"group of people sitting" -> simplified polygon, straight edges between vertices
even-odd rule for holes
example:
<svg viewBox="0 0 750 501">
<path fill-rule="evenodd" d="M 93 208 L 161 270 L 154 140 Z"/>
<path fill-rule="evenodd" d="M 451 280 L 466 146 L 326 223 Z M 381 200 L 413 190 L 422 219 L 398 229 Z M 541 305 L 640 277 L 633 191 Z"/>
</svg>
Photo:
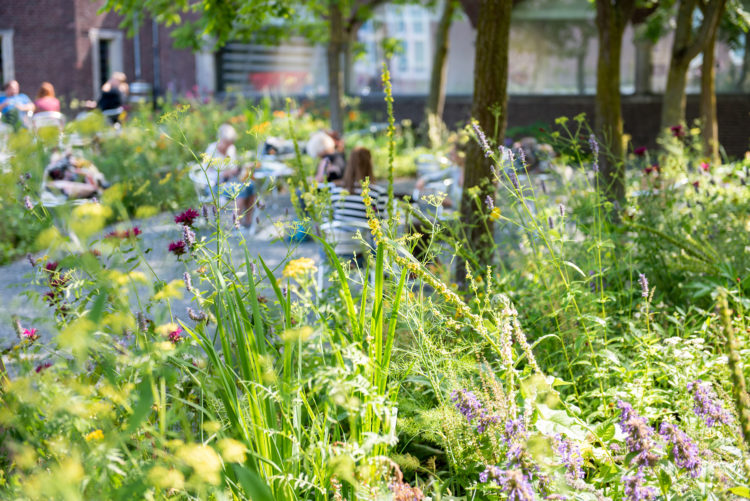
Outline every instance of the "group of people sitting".
<svg viewBox="0 0 750 501">
<path fill-rule="evenodd" d="M 26 94 L 21 92 L 19 82 L 15 80 L 10 80 L 3 86 L 3 92 L 0 96 L 0 112 L 2 116 L 2 121 L 16 130 L 22 127 L 28 127 L 27 118 L 31 113 L 60 112 L 61 108 L 59 99 L 55 96 L 55 87 L 49 82 L 42 82 L 33 102 Z M 125 103 L 128 90 L 125 73 L 115 72 L 101 88 L 101 95 L 97 101 L 87 101 L 83 104 L 90 109 L 97 108 L 104 112 L 111 110 L 120 110 Z M 114 114 L 108 118 L 114 122 L 118 121 L 118 114 Z"/>
<path fill-rule="evenodd" d="M 370 196 L 373 200 L 372 208 L 379 212 L 384 212 L 387 198 L 385 189 L 375 183 L 371 152 L 367 148 L 356 147 L 346 156 L 344 144 L 339 135 L 332 132 L 319 131 L 313 134 L 308 141 L 305 148 L 306 153 L 316 160 L 316 170 L 314 178 L 318 183 L 319 188 L 328 190 L 331 200 L 333 221 L 367 221 L 366 207 L 361 196 L 361 182 L 369 178 Z M 236 147 L 237 133 L 230 124 L 222 124 L 218 130 L 216 141 L 208 145 L 203 156 L 203 165 L 207 183 L 204 194 L 209 196 L 214 189 L 215 195 L 236 200 L 241 225 L 251 227 L 253 220 L 253 209 L 256 197 L 251 168 L 238 164 Z M 275 152 L 277 147 L 263 148 L 264 154 Z"/>
</svg>

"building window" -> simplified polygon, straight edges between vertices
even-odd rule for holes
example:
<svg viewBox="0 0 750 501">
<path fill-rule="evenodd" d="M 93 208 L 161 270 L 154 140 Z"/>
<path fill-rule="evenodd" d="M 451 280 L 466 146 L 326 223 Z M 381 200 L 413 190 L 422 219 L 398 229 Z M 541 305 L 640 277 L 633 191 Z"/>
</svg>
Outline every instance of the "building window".
<svg viewBox="0 0 750 501">
<path fill-rule="evenodd" d="M 13 47 L 13 29 L 7 30 L 0 29 L 0 84 L 2 85 L 15 78 L 14 70 Z"/>
<path fill-rule="evenodd" d="M 99 96 L 103 83 L 106 82 L 113 72 L 120 72 L 124 71 L 123 57 L 123 33 L 118 30 L 91 29 L 89 32 L 89 38 L 91 43 L 92 79 L 94 96 Z"/>
</svg>

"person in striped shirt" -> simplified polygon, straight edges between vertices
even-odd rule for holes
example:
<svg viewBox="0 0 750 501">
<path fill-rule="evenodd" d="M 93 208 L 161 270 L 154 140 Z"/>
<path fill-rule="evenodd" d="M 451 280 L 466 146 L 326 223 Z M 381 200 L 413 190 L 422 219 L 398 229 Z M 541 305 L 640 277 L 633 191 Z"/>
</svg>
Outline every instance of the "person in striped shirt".
<svg viewBox="0 0 750 501">
<path fill-rule="evenodd" d="M 342 179 L 327 185 L 330 196 L 333 221 L 343 222 L 352 221 L 368 221 L 366 207 L 361 195 L 362 191 L 362 181 L 369 178 L 370 196 L 373 200 L 372 205 L 380 218 L 385 217 L 387 201 L 387 189 L 375 184 L 371 152 L 367 148 L 357 147 L 352 150 Z"/>
</svg>

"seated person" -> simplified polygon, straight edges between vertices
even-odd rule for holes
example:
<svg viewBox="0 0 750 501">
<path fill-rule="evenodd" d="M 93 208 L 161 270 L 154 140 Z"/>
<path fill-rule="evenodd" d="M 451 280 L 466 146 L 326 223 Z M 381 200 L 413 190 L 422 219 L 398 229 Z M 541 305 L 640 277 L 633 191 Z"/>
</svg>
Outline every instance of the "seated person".
<svg viewBox="0 0 750 501">
<path fill-rule="evenodd" d="M 381 218 L 385 214 L 388 197 L 387 189 L 375 184 L 371 153 L 367 148 L 357 147 L 351 151 L 348 164 L 344 172 L 343 178 L 327 185 L 330 195 L 334 221 L 344 222 L 349 221 L 367 221 L 366 207 L 361 195 L 362 191 L 361 184 L 365 179 L 369 178 L 370 196 L 373 200 L 372 207 Z"/>
<path fill-rule="evenodd" d="M 346 167 L 346 157 L 343 151 L 343 143 L 337 144 L 336 140 L 328 132 L 318 131 L 311 136 L 306 146 L 306 150 L 307 154 L 318 160 L 315 177 L 315 180 L 319 183 L 336 181 L 343 178 Z"/>
<path fill-rule="evenodd" d="M 0 97 L 0 111 L 2 114 L 2 121 L 12 126 L 16 129 L 20 128 L 23 124 L 23 114 L 30 112 L 34 110 L 34 105 L 30 99 L 26 94 L 20 92 L 20 88 L 19 83 L 15 80 L 10 80 L 4 87 L 4 95 Z"/>
<path fill-rule="evenodd" d="M 45 112 L 60 112 L 60 102 L 55 96 L 55 90 L 52 84 L 48 82 L 43 82 L 37 94 L 37 98 L 34 103 L 36 109 L 36 113 Z"/>
<path fill-rule="evenodd" d="M 415 195 L 420 197 L 426 194 L 436 194 L 441 191 L 447 195 L 443 201 L 443 207 L 457 209 L 459 208 L 463 184 L 464 170 L 463 172 L 464 159 L 463 154 L 459 151 L 457 146 L 454 146 L 448 155 L 451 165 L 444 169 L 426 174 L 418 179 L 415 186 Z M 419 203 L 419 198 L 413 201 Z M 447 184 L 445 180 L 451 180 Z"/>
<path fill-rule="evenodd" d="M 49 179 L 45 180 L 45 187 L 51 191 L 59 191 L 70 199 L 91 198 L 101 194 L 107 184 L 101 172 L 90 162 L 82 158 L 73 156 L 71 152 L 66 154 L 54 153 L 47 171 Z"/>
<path fill-rule="evenodd" d="M 95 106 L 103 112 L 120 109 L 125 103 L 125 95 L 128 89 L 125 74 L 121 72 L 114 72 L 107 82 L 101 87 L 101 95 Z M 110 120 L 114 123 L 118 122 L 119 118 L 119 114 L 109 116 Z"/>
<path fill-rule="evenodd" d="M 253 208 L 255 200 L 254 184 L 246 173 L 243 176 L 243 170 L 238 164 L 235 143 L 237 139 L 237 134 L 234 128 L 228 124 L 222 124 L 218 130 L 216 142 L 209 144 L 204 154 L 204 165 L 211 189 L 219 188 L 217 194 L 231 199 L 236 198 L 241 217 L 241 224 L 246 227 L 251 226 Z"/>
</svg>

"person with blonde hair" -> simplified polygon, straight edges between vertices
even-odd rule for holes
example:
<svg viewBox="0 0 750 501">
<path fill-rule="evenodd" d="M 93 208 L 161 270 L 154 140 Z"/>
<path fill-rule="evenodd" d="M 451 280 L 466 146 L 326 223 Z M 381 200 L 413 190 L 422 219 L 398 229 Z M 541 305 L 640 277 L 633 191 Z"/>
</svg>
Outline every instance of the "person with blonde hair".
<svg viewBox="0 0 750 501">
<path fill-rule="evenodd" d="M 252 217 L 255 200 L 255 186 L 249 175 L 244 175 L 243 170 L 238 163 L 235 143 L 238 137 L 236 131 L 232 125 L 225 123 L 218 128 L 217 135 L 217 141 L 209 144 L 203 156 L 203 164 L 212 189 L 218 188 L 218 194 L 224 197 L 237 200 L 239 213 L 241 217 L 240 222 L 245 227 L 252 227 Z"/>
<path fill-rule="evenodd" d="M 44 112 L 60 112 L 60 101 L 56 98 L 54 86 L 49 82 L 43 82 L 40 87 L 34 103 L 37 113 Z"/>
<path fill-rule="evenodd" d="M 334 137 L 329 132 L 319 131 L 313 134 L 308 141 L 305 149 L 308 155 L 318 160 L 315 177 L 315 180 L 321 183 L 326 181 L 331 182 L 341 179 L 343 177 L 346 166 L 346 157 L 344 153 Z"/>
<path fill-rule="evenodd" d="M 101 95 L 97 103 L 97 107 L 103 112 L 111 110 L 117 110 L 123 107 L 125 100 L 125 94 L 128 90 L 125 73 L 119 72 L 114 72 L 107 81 L 102 86 L 101 91 Z M 119 120 L 119 114 L 115 114 L 108 117 L 115 123 Z"/>
</svg>

